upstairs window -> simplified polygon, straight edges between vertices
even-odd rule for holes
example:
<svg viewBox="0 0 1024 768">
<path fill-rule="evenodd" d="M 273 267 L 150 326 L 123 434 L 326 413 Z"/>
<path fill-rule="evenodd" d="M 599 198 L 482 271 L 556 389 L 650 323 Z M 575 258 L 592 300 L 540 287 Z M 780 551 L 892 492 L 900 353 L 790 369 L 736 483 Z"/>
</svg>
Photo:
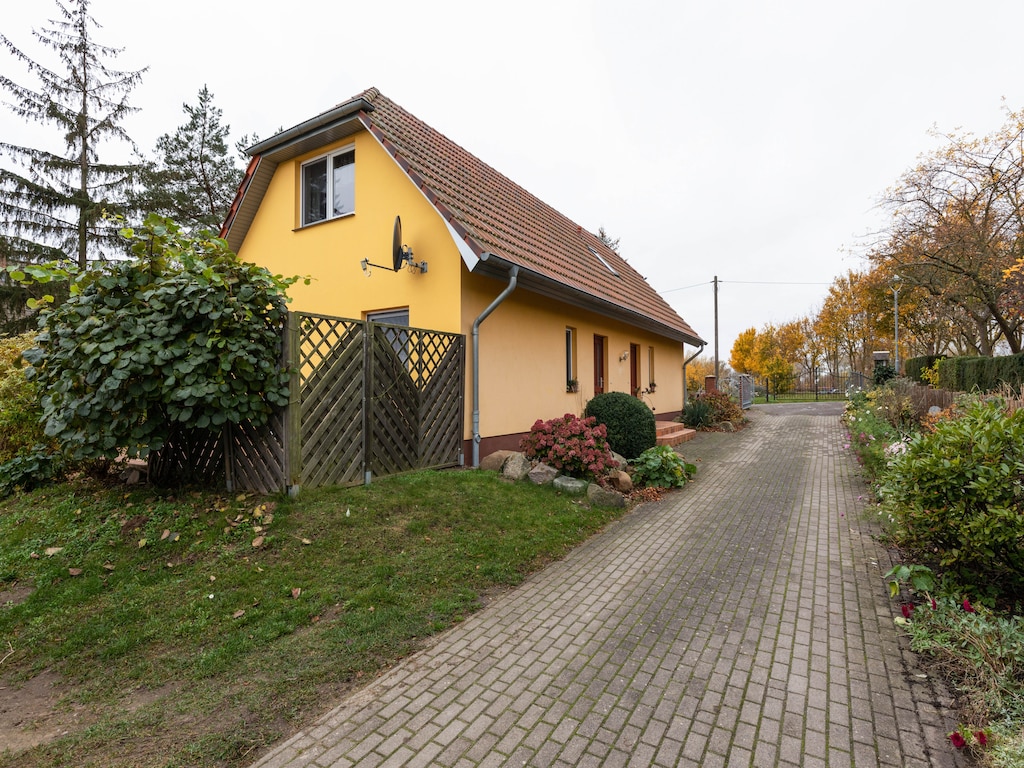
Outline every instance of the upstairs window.
<svg viewBox="0 0 1024 768">
<path fill-rule="evenodd" d="M 350 147 L 341 151 L 315 159 L 302 165 L 302 225 L 307 225 L 354 213 L 354 199 L 355 149 Z"/>
</svg>

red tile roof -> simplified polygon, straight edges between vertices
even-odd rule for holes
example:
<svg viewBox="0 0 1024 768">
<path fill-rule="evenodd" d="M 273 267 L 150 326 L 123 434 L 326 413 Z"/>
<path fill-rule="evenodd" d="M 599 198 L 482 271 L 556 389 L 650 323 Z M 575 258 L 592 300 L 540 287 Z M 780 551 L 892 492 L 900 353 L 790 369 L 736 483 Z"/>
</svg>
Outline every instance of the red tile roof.
<svg viewBox="0 0 1024 768">
<path fill-rule="evenodd" d="M 598 238 L 372 88 L 339 107 L 278 135 L 292 144 L 312 132 L 322 131 L 332 115 L 357 115 L 364 128 L 370 130 L 462 238 L 466 246 L 480 258 L 486 253 L 521 269 L 520 285 L 526 288 L 545 286 L 551 295 L 567 294 L 576 305 L 589 306 L 597 313 L 633 319 L 668 336 L 697 346 L 704 343 L 692 328 L 682 319 L 636 270 Z M 233 217 L 256 169 L 253 163 L 231 212 Z M 274 138 L 254 147 L 253 151 L 274 149 Z M 235 222 L 230 217 L 223 228 L 226 234 Z M 601 263 L 596 252 L 617 274 Z"/>
</svg>

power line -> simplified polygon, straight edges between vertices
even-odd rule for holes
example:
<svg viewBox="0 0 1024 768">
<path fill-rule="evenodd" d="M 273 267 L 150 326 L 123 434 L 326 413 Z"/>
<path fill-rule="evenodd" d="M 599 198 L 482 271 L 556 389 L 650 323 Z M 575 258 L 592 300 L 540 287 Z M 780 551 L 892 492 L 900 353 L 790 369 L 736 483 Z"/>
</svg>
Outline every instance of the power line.
<svg viewBox="0 0 1024 768">
<path fill-rule="evenodd" d="M 800 285 L 817 286 L 825 286 L 832 285 L 832 283 L 818 282 L 797 282 L 775 281 L 756 281 L 718 280 L 718 285 L 728 284 L 767 285 L 800 286 Z M 666 293 L 690 289 L 713 284 L 712 280 L 699 283 L 687 286 L 660 291 L 660 293 Z"/>
<path fill-rule="evenodd" d="M 832 285 L 832 283 L 818 282 L 794 282 L 772 281 L 718 281 L 722 283 L 751 284 L 760 285 Z"/>
<path fill-rule="evenodd" d="M 712 284 L 712 281 L 705 281 L 700 283 L 682 287 L 678 288 L 668 289 L 660 292 L 665 293 L 684 290 L 692 289 L 692 288 L 704 286 Z"/>
</svg>

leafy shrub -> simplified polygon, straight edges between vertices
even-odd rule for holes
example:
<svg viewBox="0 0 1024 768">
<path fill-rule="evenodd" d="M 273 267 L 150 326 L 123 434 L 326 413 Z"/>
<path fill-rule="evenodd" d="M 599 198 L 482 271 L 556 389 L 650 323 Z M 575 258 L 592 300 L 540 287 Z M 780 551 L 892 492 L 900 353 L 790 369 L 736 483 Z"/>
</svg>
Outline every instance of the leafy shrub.
<svg viewBox="0 0 1024 768">
<path fill-rule="evenodd" d="M 936 422 L 933 432 L 918 434 L 907 442 L 905 450 L 893 456 L 880 485 L 880 494 L 894 524 L 893 535 L 901 545 L 913 551 L 939 557 L 939 564 L 952 570 L 966 587 L 1015 594 L 1024 593 L 1024 504 L 1022 488 L 1024 477 L 1024 410 L 1007 413 L 1000 402 L 976 400 L 966 405 L 960 417 Z"/>
<path fill-rule="evenodd" d="M 977 725 L 962 727 L 961 734 L 966 745 L 984 743 L 991 739 L 991 731 L 982 740 L 977 737 L 978 725 L 995 723 L 997 736 L 1020 736 L 1019 725 L 1006 733 L 1005 726 L 1024 717 L 1024 616 L 1002 616 L 985 607 L 950 597 L 941 597 L 934 601 L 917 605 L 912 611 L 906 628 L 911 638 L 911 649 L 938 660 L 958 690 L 961 709 L 968 721 Z"/>
<path fill-rule="evenodd" d="M 710 405 L 712 421 L 716 423 L 726 421 L 741 421 L 743 418 L 743 413 L 741 408 L 738 403 L 731 398 L 727 393 L 719 391 L 717 392 L 709 392 L 699 395 L 698 398 Z"/>
<path fill-rule="evenodd" d="M 656 446 L 646 450 L 632 462 L 634 473 L 632 478 L 635 485 L 641 487 L 657 487 L 668 488 L 681 487 L 687 483 L 696 472 L 696 466 L 687 462 L 669 446 Z"/>
<path fill-rule="evenodd" d="M 875 365 L 872 375 L 873 383 L 877 386 L 885 383 L 897 377 L 898 373 L 892 365 L 883 362 Z"/>
<path fill-rule="evenodd" d="M 707 428 L 717 423 L 728 421 L 741 421 L 743 417 L 742 408 L 726 392 L 706 392 L 696 396 L 685 406 L 681 417 L 684 424 L 697 429 Z"/>
<path fill-rule="evenodd" d="M 645 450 L 656 445 L 656 428 L 654 414 L 644 402 L 625 393 L 619 392 L 610 392 L 597 395 L 588 402 L 584 415 L 594 418 L 607 429 L 607 439 L 611 449 L 628 459 L 636 458 Z"/>
<path fill-rule="evenodd" d="M 867 405 L 876 415 L 898 431 L 904 433 L 910 430 L 915 426 L 917 421 L 913 402 L 896 380 L 884 386 L 877 387 L 867 393 Z"/>
<path fill-rule="evenodd" d="M 41 411 L 36 395 L 36 386 L 25 377 L 25 368 L 21 364 L 21 353 L 33 345 L 34 334 L 25 334 L 20 336 L 0 339 L 0 464 L 30 452 L 35 445 L 46 440 L 40 423 Z"/>
<path fill-rule="evenodd" d="M 129 239 L 135 260 L 114 262 L 72 274 L 71 298 L 40 313 L 45 330 L 37 338 L 38 347 L 24 352 L 33 376 L 45 397 L 41 399 L 47 434 L 58 439 L 77 458 L 143 456 L 162 447 L 177 425 L 218 431 L 226 422 L 262 424 L 275 407 L 288 403 L 288 373 L 279 363 L 281 330 L 286 314 L 285 288 L 292 283 L 253 265 L 239 262 L 223 241 L 204 232 L 186 236 L 174 222 L 151 215 L 142 229 L 121 231 Z"/>
<path fill-rule="evenodd" d="M 521 448 L 527 457 L 544 462 L 570 476 L 585 479 L 597 479 L 603 477 L 607 470 L 617 465 L 611 455 L 604 425 L 598 424 L 593 417 L 582 418 L 566 413 L 562 418 L 535 422 L 528 435 L 522 439 Z"/>
<path fill-rule="evenodd" d="M 18 490 L 30 490 L 60 478 L 65 468 L 64 458 L 50 447 L 41 444 L 35 446 L 32 450 L 24 452 L 0 465 L 0 498 L 8 496 Z"/>
<path fill-rule="evenodd" d="M 711 405 L 702 399 L 695 398 L 690 400 L 684 407 L 681 418 L 685 425 L 696 429 L 700 429 L 708 427 L 714 422 L 712 409 Z"/>
<path fill-rule="evenodd" d="M 901 434 L 876 407 L 875 392 L 870 393 L 857 392 L 851 394 L 843 419 L 846 426 L 850 446 L 869 479 L 877 480 L 885 470 L 893 455 L 905 448 Z"/>
<path fill-rule="evenodd" d="M 937 374 L 937 367 L 938 361 L 945 359 L 945 355 L 927 355 L 923 356 L 909 358 L 904 361 L 904 368 L 905 376 L 912 381 L 937 384 L 937 382 L 931 382 L 926 376 L 930 370 L 935 369 Z"/>
</svg>

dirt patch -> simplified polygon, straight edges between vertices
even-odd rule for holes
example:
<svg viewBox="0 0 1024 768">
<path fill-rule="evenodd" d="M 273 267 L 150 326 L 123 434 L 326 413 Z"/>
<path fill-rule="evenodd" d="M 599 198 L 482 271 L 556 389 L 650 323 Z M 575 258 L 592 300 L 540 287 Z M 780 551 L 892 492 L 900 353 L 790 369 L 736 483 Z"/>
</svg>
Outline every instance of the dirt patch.
<svg viewBox="0 0 1024 768">
<path fill-rule="evenodd" d="M 6 678 L 0 678 L 0 752 L 7 750 L 19 752 L 50 741 L 82 727 L 82 710 L 73 707 L 69 708 L 61 705 L 61 689 L 60 676 L 50 671 L 45 671 L 26 681 L 15 683 Z"/>
<path fill-rule="evenodd" d="M 34 588 L 28 585 L 20 585 L 15 583 L 4 589 L 0 589 L 0 608 L 19 604 L 25 601 L 34 590 Z"/>
</svg>

